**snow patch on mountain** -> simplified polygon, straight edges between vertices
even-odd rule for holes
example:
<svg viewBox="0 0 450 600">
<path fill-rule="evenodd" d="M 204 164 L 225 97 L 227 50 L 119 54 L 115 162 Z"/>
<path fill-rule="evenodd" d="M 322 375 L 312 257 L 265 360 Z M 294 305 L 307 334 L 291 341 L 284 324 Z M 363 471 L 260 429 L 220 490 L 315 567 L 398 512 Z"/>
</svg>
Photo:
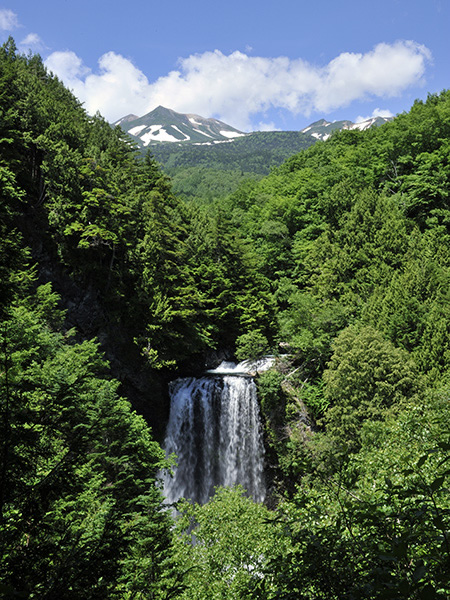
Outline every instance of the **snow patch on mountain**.
<svg viewBox="0 0 450 600">
<path fill-rule="evenodd" d="M 128 130 L 128 134 L 133 135 L 131 136 L 136 136 L 147 126 L 143 125 L 138 125 L 140 126 L 133 127 L 132 129 Z"/>
<path fill-rule="evenodd" d="M 145 147 L 151 144 L 158 144 L 162 142 L 169 142 L 181 145 L 189 144 L 204 145 L 232 143 L 237 139 L 251 134 L 244 133 L 214 118 L 204 118 L 195 114 L 182 114 L 160 106 L 142 117 L 134 115 L 127 115 L 112 125 L 120 125 L 133 139 L 141 147 Z M 316 140 L 325 141 L 337 130 L 365 130 L 371 127 L 380 125 L 392 119 L 392 117 L 377 115 L 364 119 L 358 119 L 356 123 L 347 120 L 331 122 L 321 119 L 302 129 L 300 133 L 308 135 Z"/>
<path fill-rule="evenodd" d="M 213 136 L 203 131 L 198 131 L 199 134 L 200 132 L 200 134 L 209 138 L 212 138 Z"/>
<path fill-rule="evenodd" d="M 160 142 L 168 142 L 180 144 L 225 142 L 248 134 L 246 134 L 216 119 L 211 118 L 207 119 L 195 114 L 182 114 L 166 108 L 160 106 L 141 118 L 131 114 L 118 121 L 113 125 L 121 125 L 139 146 L 143 147 Z"/>
<path fill-rule="evenodd" d="M 351 127 L 348 128 L 351 129 L 355 129 L 364 130 L 371 126 L 372 124 L 371 122 L 367 121 L 365 122 L 356 123 Z"/>
<path fill-rule="evenodd" d="M 144 146 L 149 145 L 152 141 L 163 142 L 179 142 L 180 140 L 170 134 L 164 129 L 162 125 L 153 125 L 149 127 L 147 132 L 140 137 L 141 140 Z"/>
<path fill-rule="evenodd" d="M 243 136 L 247 134 L 235 132 L 229 131 L 225 131 L 223 130 L 219 133 L 225 137 L 230 138 L 242 137 Z"/>
<path fill-rule="evenodd" d="M 349 120 L 329 122 L 323 119 L 315 122 L 300 131 L 302 133 L 307 134 L 321 141 L 325 141 L 330 138 L 330 137 L 334 131 L 347 130 L 358 130 L 363 131 L 372 127 L 381 125 L 393 119 L 389 117 L 376 116 L 354 123 Z"/>
</svg>

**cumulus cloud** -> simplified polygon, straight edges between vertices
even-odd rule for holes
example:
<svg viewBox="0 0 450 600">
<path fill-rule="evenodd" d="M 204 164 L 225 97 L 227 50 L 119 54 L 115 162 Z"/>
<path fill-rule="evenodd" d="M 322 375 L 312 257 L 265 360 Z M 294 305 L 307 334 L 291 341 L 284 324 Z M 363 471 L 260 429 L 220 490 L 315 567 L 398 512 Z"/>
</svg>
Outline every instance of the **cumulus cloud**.
<svg viewBox="0 0 450 600">
<path fill-rule="evenodd" d="M 0 30 L 11 31 L 19 27 L 19 22 L 16 14 L 12 10 L 8 9 L 0 9 Z"/>
<path fill-rule="evenodd" d="M 58 51 L 52 53 L 45 62 L 50 71 L 51 71 L 58 76 L 69 86 L 78 85 L 81 91 L 85 85 L 83 78 L 90 73 L 90 69 L 84 66 L 81 59 L 72 51 Z"/>
<path fill-rule="evenodd" d="M 91 113 L 98 110 L 112 122 L 128 113 L 143 114 L 160 105 L 182 112 L 213 116 L 245 130 L 252 129 L 252 118 L 273 108 L 285 109 L 293 113 L 308 116 L 314 111 L 324 114 L 358 100 L 398 96 L 407 88 L 421 83 L 431 54 L 427 48 L 412 41 L 399 41 L 392 44 L 380 43 L 367 53 L 342 53 L 324 66 L 313 65 L 301 59 L 254 57 L 238 51 L 226 55 L 217 50 L 193 55 L 179 60 L 179 68 L 152 82 L 129 60 L 111 51 L 100 58 L 97 73 L 87 69 L 73 52 L 57 52 L 50 55 L 46 63 L 75 93 Z"/>
<path fill-rule="evenodd" d="M 384 117 L 389 118 L 394 117 L 394 115 L 390 110 L 386 109 L 375 108 L 370 116 L 358 116 L 355 120 L 356 124 L 367 120 L 371 118 L 380 117 Z"/>
<path fill-rule="evenodd" d="M 280 131 L 280 129 L 276 126 L 274 122 L 273 121 L 271 122 L 259 122 L 257 126 L 254 128 L 258 131 Z"/>
<path fill-rule="evenodd" d="M 145 75 L 127 59 L 113 52 L 106 53 L 99 60 L 99 74 L 94 73 L 84 65 L 81 59 L 73 51 L 58 51 L 51 54 L 45 62 L 47 67 L 65 83 L 84 104 L 87 111 L 92 114 L 99 110 L 108 119 L 112 121 L 131 112 L 143 114 L 157 105 L 152 106 L 152 87 Z"/>
<path fill-rule="evenodd" d="M 47 48 L 37 33 L 30 33 L 18 44 L 22 49 L 35 51 L 39 51 Z"/>
<path fill-rule="evenodd" d="M 394 117 L 394 115 L 390 110 L 386 109 L 381 109 L 377 108 L 373 110 L 372 117 L 383 117 L 390 118 Z"/>
</svg>

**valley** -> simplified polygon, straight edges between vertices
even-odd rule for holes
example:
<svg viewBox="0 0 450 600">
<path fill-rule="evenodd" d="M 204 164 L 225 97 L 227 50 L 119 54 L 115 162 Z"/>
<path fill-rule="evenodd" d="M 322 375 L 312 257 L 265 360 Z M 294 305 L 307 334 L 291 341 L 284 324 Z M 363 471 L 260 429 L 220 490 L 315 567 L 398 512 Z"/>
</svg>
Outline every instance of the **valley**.
<svg viewBox="0 0 450 600">
<path fill-rule="evenodd" d="M 430 95 L 380 127 L 319 121 L 299 132 L 240 132 L 223 123 L 158 107 L 152 123 L 132 115 L 113 128 L 100 114 L 91 115 L 36 54 L 22 54 L 11 37 L 0 49 L 0 597 L 51 600 L 170 600 L 418 600 L 450 598 L 450 442 L 449 421 L 450 377 L 450 91 Z M 270 355 L 269 369 L 234 367 L 229 362 L 264 360 Z"/>
<path fill-rule="evenodd" d="M 363 130 L 389 122 L 390 118 L 376 117 L 357 123 L 346 121 L 329 122 L 324 119 L 317 121 L 300 131 L 272 131 L 243 133 L 222 122 L 193 115 L 181 114 L 160 106 L 141 118 L 129 115 L 115 122 L 112 126 L 119 126 L 126 133 L 141 152 L 150 151 L 171 179 L 174 191 L 186 199 L 195 199 L 205 202 L 211 202 L 213 198 L 224 197 L 237 190 L 240 184 L 246 180 L 257 181 L 291 156 L 319 141 L 325 141 L 334 132 L 345 130 Z"/>
</svg>

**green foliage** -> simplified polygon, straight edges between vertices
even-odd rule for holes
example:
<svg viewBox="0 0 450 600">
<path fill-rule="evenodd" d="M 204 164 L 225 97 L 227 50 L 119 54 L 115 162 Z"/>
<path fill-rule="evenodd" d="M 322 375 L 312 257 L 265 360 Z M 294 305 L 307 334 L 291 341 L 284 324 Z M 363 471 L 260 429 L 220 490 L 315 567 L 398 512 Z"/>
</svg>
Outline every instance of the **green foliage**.
<svg viewBox="0 0 450 600">
<path fill-rule="evenodd" d="M 184 593 L 179 596 L 183 599 L 199 599 L 248 598 L 251 590 L 255 587 L 263 575 L 264 569 L 276 544 L 280 551 L 285 549 L 286 545 L 278 530 L 267 522 L 271 513 L 263 505 L 254 503 L 251 499 L 245 496 L 243 488 L 218 488 L 213 498 L 205 506 L 191 505 L 185 501 L 177 506 L 181 513 L 177 525 L 179 535 L 177 549 L 177 558 L 179 566 L 186 574 Z"/>
<path fill-rule="evenodd" d="M 71 333 L 63 334 L 49 326 L 44 316 L 55 309 L 57 298 L 46 285 L 24 304 L 13 305 L 7 318 L 2 323 L 0 336 L 2 375 L 0 381 L 0 394 L 2 418 L 0 478 L 0 527 L 1 581 L 17 593 L 32 598 L 78 598 L 86 594 L 94 598 L 123 597 L 122 589 L 155 594 L 159 590 L 162 565 L 171 543 L 168 517 L 162 507 L 162 498 L 156 483 L 156 474 L 163 462 L 163 453 L 152 439 L 144 420 L 131 411 L 129 404 L 117 396 L 118 383 L 105 377 L 106 364 L 98 353 L 98 345 L 88 340 L 78 344 L 71 342 Z M 52 314 L 54 324 L 62 315 Z"/>
<path fill-rule="evenodd" d="M 448 271 L 448 250 L 447 235 L 438 230 L 434 230 L 421 237 L 416 231 L 411 238 L 402 269 L 394 273 L 391 280 L 381 289 L 376 289 L 364 309 L 365 317 L 393 341 L 397 345 L 411 352 L 420 368 L 432 380 L 442 375 L 448 367 L 449 359 L 447 306 L 449 302 Z"/>
<path fill-rule="evenodd" d="M 349 327 L 338 336 L 333 345 L 334 352 L 323 375 L 325 385 L 324 394 L 330 405 L 325 416 L 326 425 L 328 434 L 351 447 L 357 445 L 361 424 L 365 419 L 380 420 L 388 409 L 414 395 L 419 389 L 416 369 L 406 352 L 396 348 L 377 331 L 370 327 L 357 328 Z"/>
<path fill-rule="evenodd" d="M 244 171 L 256 174 L 265 175 L 269 173 L 271 167 L 280 164 L 290 156 L 314 143 L 315 139 L 299 132 L 255 132 L 250 135 L 236 139 L 231 143 L 216 144 L 212 146 L 198 145 L 185 145 L 181 147 L 172 143 L 160 143 L 152 147 L 155 156 L 169 171 L 178 173 L 183 170 L 198 166 L 209 169 L 218 169 L 228 171 Z"/>
<path fill-rule="evenodd" d="M 256 359 L 261 357 L 268 353 L 269 349 L 267 338 L 258 330 L 254 330 L 238 337 L 236 341 L 236 356 L 239 360 L 252 359 Z"/>
<path fill-rule="evenodd" d="M 303 292 L 295 291 L 288 297 L 286 309 L 279 312 L 278 316 L 280 327 L 280 336 L 295 354 L 297 361 L 301 361 L 303 374 L 316 376 L 321 373 L 331 354 L 331 342 L 337 334 L 349 320 L 349 309 L 338 302 L 334 299 L 320 300 L 313 295 Z"/>
<path fill-rule="evenodd" d="M 14 175 L 9 169 L 0 165 L 0 192 L 2 203 L 0 209 L 0 316 L 5 306 L 19 293 L 25 289 L 30 280 L 30 273 L 27 266 L 29 256 L 27 251 L 21 244 L 21 234 L 13 224 L 24 195 L 22 190 L 18 189 L 16 183 Z"/>
<path fill-rule="evenodd" d="M 302 400 L 315 419 L 319 419 L 324 416 L 330 406 L 330 398 L 324 394 L 324 383 L 322 379 L 313 384 L 307 383 L 309 382 L 304 383 L 301 389 L 301 396 Z"/>
<path fill-rule="evenodd" d="M 259 152 L 265 133 L 211 147 L 195 147 L 190 155 L 174 154 L 167 144 L 157 148 L 188 203 L 176 196 L 152 155 L 139 156 L 120 132 L 97 115 L 89 118 L 79 103 L 45 67 L 38 56 L 21 56 L 11 39 L 0 49 L 0 403 L 0 574 L 2 595 L 35 598 L 274 598 L 317 599 L 449 598 L 448 393 L 450 345 L 449 292 L 449 176 L 450 92 L 430 97 L 383 127 L 364 132 L 344 131 L 279 163 L 308 140 L 292 131 L 266 153 Z M 199 363 L 210 349 L 236 350 L 238 358 L 257 357 L 278 344 L 287 353 L 279 360 L 280 370 L 261 374 L 258 384 L 264 420 L 273 503 L 283 492 L 286 497 L 275 513 L 253 503 L 239 490 L 220 490 L 204 508 L 181 503 L 175 541 L 155 476 L 164 459 L 144 422 L 117 393 L 118 385 L 86 329 L 99 334 L 125 384 L 126 359 L 138 370 L 175 368 L 187 360 Z M 77 334 L 70 329 L 50 282 L 63 294 L 71 323 L 85 297 L 91 323 Z M 166 408 L 155 404 L 153 391 L 142 400 L 149 413 L 163 414 Z"/>
<path fill-rule="evenodd" d="M 155 369 L 172 366 L 221 343 L 232 346 L 238 335 L 252 328 L 257 320 L 266 334 L 272 325 L 271 298 L 267 283 L 260 275 L 251 256 L 220 214 L 189 207 L 172 193 L 171 184 L 150 155 L 142 156 L 133 149 L 119 128 L 113 129 L 98 115 L 89 118 L 80 105 L 58 80 L 46 71 L 39 58 L 18 56 L 12 47 L 2 55 L 6 73 L 0 83 L 5 117 L 2 121 L 6 163 L 0 166 L 3 191 L 7 199 L 3 240 L 5 263 L 12 267 L 1 280 L 7 284 L 9 276 L 19 278 L 17 261 L 23 260 L 20 234 L 15 232 L 15 214 L 19 220 L 28 211 L 32 211 L 38 229 L 31 233 L 22 219 L 21 224 L 25 235 L 35 246 L 42 245 L 43 253 L 69 273 L 74 280 L 98 298 L 101 308 L 117 326 L 130 332 L 129 339 L 135 340 L 148 365 Z"/>
<path fill-rule="evenodd" d="M 243 182 L 260 180 L 263 176 L 258 174 L 240 170 L 224 170 L 193 166 L 184 168 L 166 169 L 166 171 L 171 178 L 174 193 L 187 200 L 199 203 L 212 203 L 218 199 L 223 198 L 234 192 Z"/>
<path fill-rule="evenodd" d="M 283 375 L 274 369 L 271 369 L 260 374 L 257 379 L 258 395 L 263 412 L 268 416 L 272 411 L 276 411 L 280 407 L 284 406 L 284 399 L 282 389 Z"/>
<path fill-rule="evenodd" d="M 385 423 L 366 422 L 363 428 L 363 441 L 361 451 L 342 463 L 337 472 L 303 482 L 293 501 L 280 506 L 279 512 L 292 546 L 290 553 L 276 551 L 255 598 L 320 598 L 336 600 L 345 597 L 361 599 L 412 598 L 448 598 L 448 583 L 450 575 L 450 550 L 448 532 L 450 509 L 448 492 L 449 472 L 448 389 L 422 400 L 409 404 L 393 418 L 389 417 Z"/>
<path fill-rule="evenodd" d="M 202 203 L 210 203 L 235 192 L 242 183 L 249 181 L 257 181 L 270 172 L 271 168 L 280 165 L 284 160 L 303 149 L 313 144 L 316 140 L 311 135 L 293 132 L 256 132 L 228 143 L 204 145 L 161 143 L 152 146 L 152 151 L 164 170 L 172 178 L 174 191 L 182 197 Z"/>
</svg>

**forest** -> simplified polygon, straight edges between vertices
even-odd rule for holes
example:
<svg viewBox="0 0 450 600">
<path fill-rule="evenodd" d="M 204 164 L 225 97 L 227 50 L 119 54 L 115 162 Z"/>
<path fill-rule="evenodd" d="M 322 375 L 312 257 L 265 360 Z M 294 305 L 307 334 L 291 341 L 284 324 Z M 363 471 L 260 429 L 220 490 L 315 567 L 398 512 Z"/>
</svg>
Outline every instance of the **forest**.
<svg viewBox="0 0 450 600">
<path fill-rule="evenodd" d="M 152 145 L 151 151 L 157 161 L 161 164 L 163 171 L 170 176 L 173 191 L 180 197 L 198 202 L 211 203 L 236 191 L 240 184 L 249 180 L 260 180 L 264 175 L 268 175 L 272 167 L 278 166 L 288 158 L 313 144 L 317 140 L 309 134 L 295 131 L 281 131 L 263 132 L 259 131 L 233 140 L 233 142 L 214 145 L 202 145 L 190 144 L 186 146 L 170 143 L 157 143 Z"/>
<path fill-rule="evenodd" d="M 290 157 L 262 178 L 246 178 L 233 193 L 204 201 L 178 196 L 152 154 L 142 155 L 118 127 L 112 128 L 99 114 L 91 116 L 36 55 L 20 55 L 12 38 L 0 50 L 0 597 L 5 599 L 356 600 L 450 600 L 450 278 L 450 91 L 430 96 L 382 127 L 362 131 L 343 131 Z M 221 358 L 250 358 L 274 353 L 277 366 L 257 377 L 266 451 L 267 501 L 258 505 L 240 488 L 221 488 L 202 506 L 181 499 L 174 514 L 164 503 L 159 474 L 172 466 L 161 448 L 168 411 L 167 382 L 183 374 L 199 372 Z"/>
</svg>

